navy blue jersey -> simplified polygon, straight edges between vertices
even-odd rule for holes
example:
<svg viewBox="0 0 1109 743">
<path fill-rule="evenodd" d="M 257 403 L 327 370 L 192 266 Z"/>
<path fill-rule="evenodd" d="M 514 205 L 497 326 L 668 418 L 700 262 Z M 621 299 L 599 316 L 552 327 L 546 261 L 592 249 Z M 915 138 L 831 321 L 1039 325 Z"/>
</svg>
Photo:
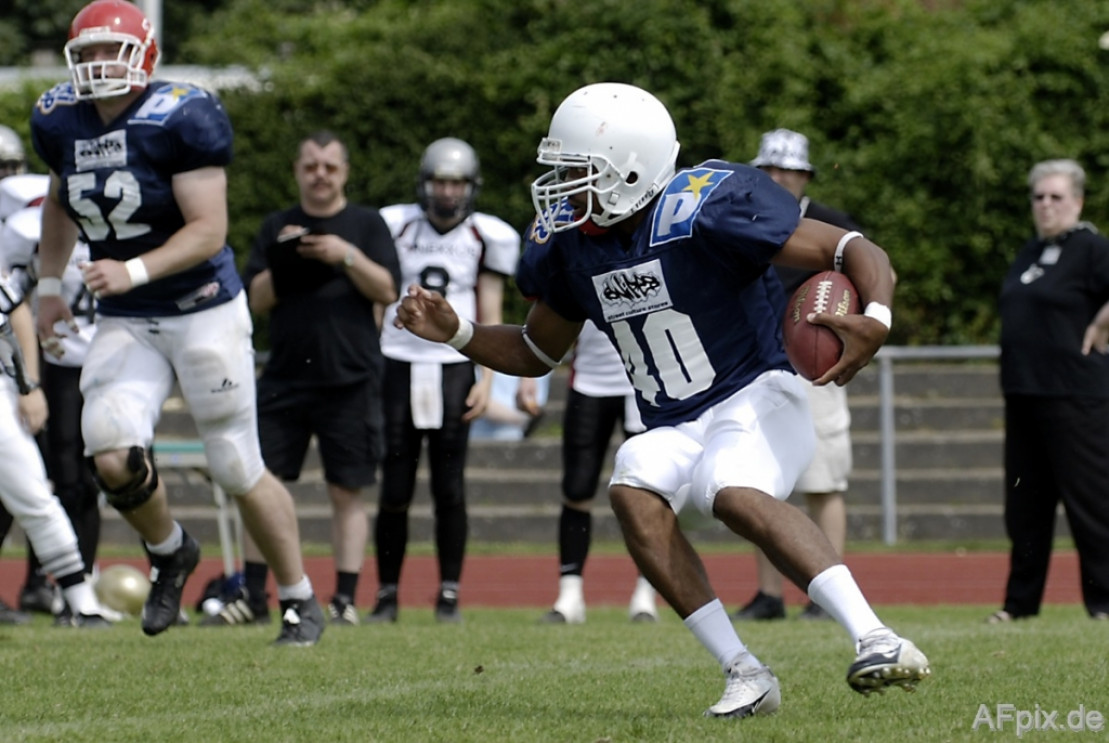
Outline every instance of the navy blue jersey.
<svg viewBox="0 0 1109 743">
<path fill-rule="evenodd" d="M 226 166 L 232 158 L 232 129 L 225 111 L 213 94 L 188 84 L 160 81 L 152 83 L 130 107 L 111 123 L 103 124 L 93 102 L 75 100 L 71 83 L 62 83 L 41 95 L 32 114 L 31 131 L 34 148 L 61 181 L 59 197 L 64 208 L 78 225 L 83 239 L 89 245 L 91 260 L 109 258 L 125 262 L 162 245 L 186 223 L 171 192 L 173 175 L 209 166 Z M 180 315 L 214 306 L 235 297 L 242 289 L 230 247 L 226 245 L 216 256 L 191 268 L 99 302 L 98 310 L 105 315 L 148 317 Z"/>
<path fill-rule="evenodd" d="M 568 321 L 592 320 L 616 345 L 634 388 L 644 423 L 649 429 L 693 420 L 770 369 L 791 370 L 782 345 L 781 324 L 785 303 L 784 290 L 768 263 L 797 227 L 800 217 L 796 199 L 762 172 L 745 165 L 713 160 L 676 174 L 629 240 L 611 231 L 593 235 L 579 229 L 550 234 L 534 223 L 518 272 L 516 282 L 525 295 L 543 301 Z"/>
</svg>

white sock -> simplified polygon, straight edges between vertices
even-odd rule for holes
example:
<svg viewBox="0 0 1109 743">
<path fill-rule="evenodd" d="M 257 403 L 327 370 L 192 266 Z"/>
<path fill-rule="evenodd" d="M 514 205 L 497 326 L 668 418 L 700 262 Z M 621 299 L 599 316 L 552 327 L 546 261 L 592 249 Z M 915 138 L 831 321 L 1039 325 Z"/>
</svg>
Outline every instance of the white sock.
<svg viewBox="0 0 1109 743">
<path fill-rule="evenodd" d="M 67 603 L 75 617 L 82 614 L 90 615 L 98 613 L 100 606 L 90 582 L 86 580 L 62 590 Z"/>
<path fill-rule="evenodd" d="M 167 556 L 172 554 L 178 550 L 183 544 L 183 530 L 180 524 L 175 521 L 170 536 L 164 541 L 158 544 L 154 544 L 146 543 L 148 550 L 153 554 L 161 556 Z"/>
<path fill-rule="evenodd" d="M 856 647 L 859 639 L 870 631 L 884 626 L 863 595 L 846 565 L 838 564 L 827 569 L 813 578 L 808 587 L 807 592 L 811 600 L 826 611 L 847 630 Z"/>
<path fill-rule="evenodd" d="M 313 590 L 309 578 L 305 574 L 298 583 L 287 586 L 277 585 L 277 592 L 279 601 L 294 600 L 301 601 L 309 599 L 313 596 Z"/>
<path fill-rule="evenodd" d="M 739 656 L 747 652 L 747 648 L 738 636 L 732 623 L 719 599 L 714 599 L 685 618 L 683 623 L 715 658 L 724 670 Z M 751 660 L 757 667 L 762 664 L 751 654 Z"/>
<path fill-rule="evenodd" d="M 572 605 L 584 605 L 583 577 L 579 575 L 562 575 L 559 580 L 559 596 L 555 603 L 554 607 Z"/>
<path fill-rule="evenodd" d="M 639 575 L 629 603 L 629 606 L 632 611 L 649 611 L 653 612 L 655 609 L 655 599 L 656 593 L 653 587 L 645 577 Z"/>
</svg>

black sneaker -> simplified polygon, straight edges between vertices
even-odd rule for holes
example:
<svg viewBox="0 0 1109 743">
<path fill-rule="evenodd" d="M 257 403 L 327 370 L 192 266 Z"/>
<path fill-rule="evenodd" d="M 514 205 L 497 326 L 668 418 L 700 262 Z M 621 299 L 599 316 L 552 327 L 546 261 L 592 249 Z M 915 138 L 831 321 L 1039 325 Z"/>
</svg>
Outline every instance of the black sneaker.
<svg viewBox="0 0 1109 743">
<path fill-rule="evenodd" d="M 832 620 L 831 615 L 826 612 L 823 608 L 813 602 L 809 602 L 800 614 L 798 615 L 798 619 L 812 621 L 827 621 Z"/>
<path fill-rule="evenodd" d="M 19 610 L 25 612 L 46 614 L 52 616 L 58 612 L 64 604 L 64 600 L 59 589 L 51 583 L 43 583 L 35 585 L 25 585 L 21 590 L 19 602 Z"/>
<path fill-rule="evenodd" d="M 462 618 L 458 606 L 458 592 L 450 589 L 440 591 L 437 597 L 435 609 L 435 618 L 437 622 L 446 623 L 462 623 Z"/>
<path fill-rule="evenodd" d="M 15 609 L 0 599 L 0 625 L 23 625 L 28 624 L 31 620 L 31 616 L 27 613 Z"/>
<path fill-rule="evenodd" d="M 329 623 L 333 625 L 350 626 L 354 626 L 359 624 L 359 619 L 357 610 L 353 603 L 346 596 L 337 594 L 328 604 L 327 609 Z"/>
<path fill-rule="evenodd" d="M 770 596 L 762 592 L 758 591 L 752 600 L 745 606 L 730 615 L 733 620 L 777 620 L 786 618 L 783 598 Z"/>
<path fill-rule="evenodd" d="M 215 627 L 238 626 L 253 624 L 270 624 L 272 620 L 268 606 L 269 594 L 264 594 L 260 597 L 254 597 L 244 585 L 237 590 L 235 596 L 225 603 L 219 613 L 205 617 L 198 626 Z"/>
<path fill-rule="evenodd" d="M 280 602 L 282 617 L 282 628 L 280 634 L 273 644 L 279 646 L 304 647 L 315 645 L 323 634 L 325 620 L 323 613 L 315 597 L 304 600 L 286 600 Z"/>
<path fill-rule="evenodd" d="M 365 616 L 363 622 L 367 624 L 386 623 L 396 623 L 398 616 L 398 604 L 397 593 L 394 591 L 379 591 L 376 604 L 371 613 Z"/>
<path fill-rule="evenodd" d="M 197 541 L 186 533 L 180 548 L 171 555 L 161 556 L 147 553 L 151 564 L 151 589 L 142 611 L 142 629 L 145 634 L 152 636 L 159 634 L 180 621 L 182 593 L 186 580 L 196 567 L 200 557 L 200 547 Z"/>
</svg>

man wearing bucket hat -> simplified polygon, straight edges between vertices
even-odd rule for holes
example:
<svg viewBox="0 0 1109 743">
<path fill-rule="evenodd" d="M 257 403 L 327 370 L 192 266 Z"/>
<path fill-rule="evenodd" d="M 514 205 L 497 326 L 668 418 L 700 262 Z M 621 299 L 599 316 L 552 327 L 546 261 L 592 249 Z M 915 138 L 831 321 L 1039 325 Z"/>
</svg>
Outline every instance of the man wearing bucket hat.
<svg viewBox="0 0 1109 743">
<path fill-rule="evenodd" d="M 852 465 L 852 453 L 849 429 L 850 417 L 845 388 L 837 385 L 816 386 L 809 384 L 808 391 L 818 443 L 812 461 L 797 482 L 793 492 L 803 494 L 809 513 L 842 557 L 846 536 L 845 494 Z M 811 200 L 805 194 L 806 188 L 815 175 L 815 169 L 809 160 L 809 144 L 806 135 L 787 129 L 777 129 L 762 134 L 758 155 L 750 164 L 763 170 L 776 182 L 791 192 L 799 201 L 801 216 L 826 222 L 850 231 L 862 231 L 847 214 Z M 756 550 L 758 591 L 751 601 L 732 615 L 737 620 L 774 620 L 786 617 L 783 597 L 783 577 L 773 566 L 763 552 Z M 788 297 L 814 273 L 790 267 L 774 265 Z M 811 600 L 798 617 L 805 619 L 830 619 L 829 615 Z"/>
</svg>

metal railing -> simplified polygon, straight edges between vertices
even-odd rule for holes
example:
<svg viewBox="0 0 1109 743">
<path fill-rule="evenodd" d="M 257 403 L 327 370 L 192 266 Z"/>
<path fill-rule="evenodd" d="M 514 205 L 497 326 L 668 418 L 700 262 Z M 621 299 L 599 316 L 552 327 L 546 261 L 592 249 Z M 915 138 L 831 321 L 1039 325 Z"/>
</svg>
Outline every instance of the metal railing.
<svg viewBox="0 0 1109 743">
<path fill-rule="evenodd" d="M 883 541 L 889 546 L 897 542 L 897 531 L 896 459 L 895 455 L 896 433 L 894 409 L 894 361 L 905 361 L 989 360 L 999 358 L 1001 350 L 996 346 L 885 346 L 874 356 L 878 363 L 879 388 L 880 472 Z"/>
</svg>

